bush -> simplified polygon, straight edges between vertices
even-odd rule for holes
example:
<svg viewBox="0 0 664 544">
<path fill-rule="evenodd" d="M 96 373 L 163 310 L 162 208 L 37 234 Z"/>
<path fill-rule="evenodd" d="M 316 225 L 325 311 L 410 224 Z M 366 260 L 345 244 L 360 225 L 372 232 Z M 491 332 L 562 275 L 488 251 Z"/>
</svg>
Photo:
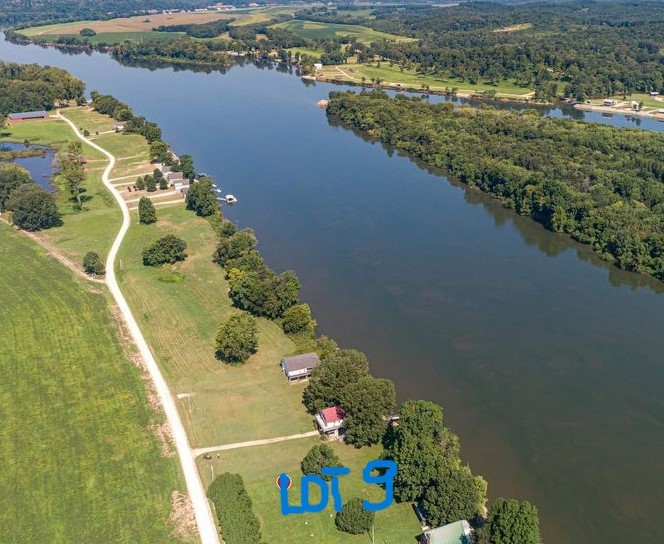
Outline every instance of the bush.
<svg viewBox="0 0 664 544">
<path fill-rule="evenodd" d="M 354 498 L 343 505 L 342 511 L 337 513 L 335 519 L 335 524 L 338 530 L 355 535 L 369 532 L 374 522 L 374 512 L 365 510 L 362 505 L 362 500 L 358 498 Z"/>
<path fill-rule="evenodd" d="M 289 308 L 284 312 L 283 317 L 282 327 L 285 333 L 289 334 L 296 333 L 303 331 L 313 334 L 316 324 L 316 322 L 312 319 L 309 305 L 305 303 L 306 304 L 298 304 Z"/>
<path fill-rule="evenodd" d="M 156 222 L 157 220 L 156 210 L 154 205 L 150 199 L 146 197 L 142 197 L 139 202 L 138 210 L 139 216 L 139 222 L 143 224 L 151 224 Z"/>
<path fill-rule="evenodd" d="M 87 37 L 91 37 L 96 35 L 96 33 L 93 29 L 89 28 L 84 28 L 78 33 L 82 36 Z"/>
<path fill-rule="evenodd" d="M 143 178 L 139 176 L 136 180 L 135 185 L 136 189 L 141 190 L 145 190 L 146 186 L 146 184 Z"/>
<path fill-rule="evenodd" d="M 154 177 L 153 176 L 148 174 L 144 178 L 145 187 L 148 192 L 152 192 L 156 191 L 157 187 L 157 183 Z"/>
<path fill-rule="evenodd" d="M 144 249 L 142 253 L 143 259 L 143 264 L 147 266 L 155 266 L 167 263 L 171 264 L 185 259 L 187 255 L 186 252 L 186 242 L 180 238 L 174 235 L 166 235 L 158 240 L 150 246 Z"/>
<path fill-rule="evenodd" d="M 323 476 L 321 470 L 324 467 L 341 467 L 342 465 L 338 456 L 336 455 L 331 447 L 325 444 L 313 446 L 303 459 L 301 463 L 301 467 L 303 474 L 315 474 L 322 477 L 326 480 L 331 480 L 330 476 Z"/>
<path fill-rule="evenodd" d="M 13 212 L 12 218 L 15 225 L 24 230 L 33 231 L 45 229 L 61 224 L 60 218 L 53 195 L 44 189 L 34 184 L 24 184 L 15 189 L 12 193 L 7 202 L 6 207 Z"/>
<path fill-rule="evenodd" d="M 207 495 L 214 505 L 219 522 L 223 539 L 226 544 L 255 544 L 261 542 L 260 523 L 253 511 L 251 499 L 246 490 L 241 476 L 237 474 L 223 473 L 214 480 L 208 489 Z"/>
<path fill-rule="evenodd" d="M 228 320 L 221 325 L 218 331 L 215 344 L 216 348 L 216 356 L 221 360 L 230 363 L 242 363 L 258 350 L 258 334 L 257 321 L 251 316 L 243 313 L 231 316 Z"/>
<path fill-rule="evenodd" d="M 90 135 L 90 133 L 88 129 L 84 129 L 83 132 L 83 136 L 85 137 L 89 137 Z"/>
<path fill-rule="evenodd" d="M 87 274 L 94 275 L 101 275 L 105 274 L 105 267 L 98 254 L 95 252 L 89 251 L 91 252 L 86 253 L 83 259 L 83 266 L 84 270 Z"/>
<path fill-rule="evenodd" d="M 541 539 L 539 527 L 539 518 L 537 508 L 528 501 L 520 502 L 516 500 L 499 498 L 490 508 L 486 526 L 482 531 L 488 534 L 489 539 L 492 544 L 541 544 Z"/>
</svg>

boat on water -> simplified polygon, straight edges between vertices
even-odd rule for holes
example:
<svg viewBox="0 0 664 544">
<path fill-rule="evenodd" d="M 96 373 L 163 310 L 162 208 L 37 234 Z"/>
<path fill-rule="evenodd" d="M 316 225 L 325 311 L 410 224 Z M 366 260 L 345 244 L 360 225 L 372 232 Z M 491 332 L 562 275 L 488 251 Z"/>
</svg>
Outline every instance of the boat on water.
<svg viewBox="0 0 664 544">
<path fill-rule="evenodd" d="M 218 193 L 222 193 L 222 190 L 218 188 L 215 188 L 215 191 Z"/>
<path fill-rule="evenodd" d="M 237 200 L 235 196 L 231 194 L 226 194 L 225 197 L 226 202 L 230 204 L 233 204 L 237 202 Z"/>
</svg>

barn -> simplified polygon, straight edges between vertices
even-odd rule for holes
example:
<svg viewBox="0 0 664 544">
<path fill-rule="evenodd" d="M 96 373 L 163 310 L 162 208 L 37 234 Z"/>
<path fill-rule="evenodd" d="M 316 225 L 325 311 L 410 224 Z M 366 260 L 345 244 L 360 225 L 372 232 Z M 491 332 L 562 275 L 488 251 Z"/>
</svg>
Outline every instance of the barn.
<svg viewBox="0 0 664 544">
<path fill-rule="evenodd" d="M 31 112 L 9 113 L 7 117 L 8 117 L 10 121 L 15 122 L 36 119 L 43 119 L 48 117 L 48 113 L 45 111 L 33 111 Z"/>
</svg>

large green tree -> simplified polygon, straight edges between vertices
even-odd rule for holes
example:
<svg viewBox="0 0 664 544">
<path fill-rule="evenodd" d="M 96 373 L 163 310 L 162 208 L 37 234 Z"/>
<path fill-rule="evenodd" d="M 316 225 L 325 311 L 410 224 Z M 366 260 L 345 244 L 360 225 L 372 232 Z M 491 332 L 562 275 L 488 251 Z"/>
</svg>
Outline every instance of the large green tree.
<svg viewBox="0 0 664 544">
<path fill-rule="evenodd" d="M 32 231 L 40 230 L 50 228 L 61 223 L 60 216 L 53 195 L 44 189 L 34 184 L 23 184 L 12 191 L 11 195 L 6 205 L 7 209 L 11 210 L 13 223 L 20 228 L 25 230 Z"/>
<path fill-rule="evenodd" d="M 171 264 L 176 262 L 184 260 L 187 256 L 186 250 L 187 246 L 186 242 L 182 239 L 174 235 L 170 234 L 159 239 L 154 243 L 143 250 L 142 254 L 143 260 L 143 264 L 147 266 L 155 266 L 167 263 Z"/>
<path fill-rule="evenodd" d="M 138 211 L 139 217 L 139 222 L 143 224 L 151 224 L 156 222 L 157 220 L 156 208 L 150 199 L 146 197 L 142 197 L 139 201 Z"/>
<path fill-rule="evenodd" d="M 486 482 L 479 476 L 473 476 L 469 468 L 464 465 L 442 469 L 426 490 L 421 502 L 422 509 L 427 519 L 432 526 L 440 526 L 463 519 L 470 519 L 478 513 L 482 513 L 485 500 L 486 488 Z"/>
<path fill-rule="evenodd" d="M 0 163 L 0 212 L 5 211 L 7 203 L 11 194 L 15 189 L 24 184 L 32 184 L 34 183 L 28 171 L 20 166 L 9 163 Z"/>
<path fill-rule="evenodd" d="M 205 217 L 219 213 L 220 208 L 215 191 L 210 178 L 203 178 L 198 181 L 191 184 L 186 197 L 186 205 L 187 209 L 194 211 L 197 215 Z"/>
<path fill-rule="evenodd" d="M 82 204 L 81 197 L 81 192 L 85 179 L 83 151 L 82 143 L 77 140 L 68 144 L 66 151 L 60 160 L 60 174 L 68 190 L 72 200 L 76 202 L 76 205 L 79 210 Z"/>
<path fill-rule="evenodd" d="M 339 405 L 343 406 L 349 386 L 369 376 L 369 366 L 367 358 L 363 353 L 353 349 L 336 350 L 323 359 L 321 363 L 313 371 L 309 382 L 303 393 L 303 402 L 310 412 L 314 413 L 328 406 Z"/>
<path fill-rule="evenodd" d="M 312 319 L 311 310 L 308 304 L 302 303 L 290 307 L 284 312 L 283 317 L 282 328 L 287 334 L 291 334 L 303 332 L 313 335 L 316 325 L 316 321 Z"/>
<path fill-rule="evenodd" d="M 227 544 L 256 544 L 261 542 L 260 523 L 253 511 L 252 501 L 244 485 L 242 478 L 239 474 L 223 473 L 214 480 L 207 491 L 207 495 L 214 505 L 214 509 L 218 518 L 223 541 Z"/>
<path fill-rule="evenodd" d="M 215 351 L 217 358 L 228 363 L 243 363 L 253 354 L 258 350 L 258 329 L 257 322 L 255 318 L 245 313 L 240 313 L 232 316 L 220 325 L 216 338 L 215 347 Z"/>
<path fill-rule="evenodd" d="M 538 512 L 536 507 L 528 501 L 521 501 L 510 499 L 498 498 L 490 508 L 483 534 L 487 532 L 490 544 L 541 544 Z"/>
<path fill-rule="evenodd" d="M 388 419 L 392 414 L 396 404 L 396 394 L 394 384 L 391 380 L 374 378 L 370 376 L 366 376 L 349 385 L 343 393 L 341 405 L 346 414 L 344 425 L 346 429 L 345 441 L 358 447 L 379 443 L 385 434 Z"/>
<path fill-rule="evenodd" d="M 358 498 L 352 498 L 342 506 L 342 511 L 337 513 L 335 517 L 335 524 L 338 530 L 355 535 L 366 533 L 370 531 L 374 521 L 375 512 L 365 510 L 362 505 L 362 500 Z"/>
<path fill-rule="evenodd" d="M 339 458 L 331 447 L 326 444 L 320 444 L 312 447 L 302 460 L 301 467 L 303 474 L 315 474 L 329 481 L 332 477 L 328 475 L 322 476 L 322 467 L 341 467 L 342 465 Z"/>
<path fill-rule="evenodd" d="M 90 251 L 86 253 L 83 259 L 83 266 L 84 270 L 87 274 L 94 275 L 101 275 L 105 273 L 105 267 L 99 255 L 95 252 Z"/>
<path fill-rule="evenodd" d="M 257 239 L 253 230 L 247 228 L 235 232 L 229 236 L 221 237 L 213 255 L 213 261 L 221 266 L 226 266 L 229 262 L 240 257 L 257 248 Z"/>
<path fill-rule="evenodd" d="M 403 402 L 399 412 L 399 420 L 384 453 L 387 458 L 396 462 L 399 468 L 394 480 L 395 488 L 395 498 L 398 502 L 417 501 L 422 497 L 429 486 L 438 476 L 440 472 L 458 461 L 459 447 L 458 438 L 444 427 L 442 407 L 432 402 L 421 400 Z"/>
</svg>

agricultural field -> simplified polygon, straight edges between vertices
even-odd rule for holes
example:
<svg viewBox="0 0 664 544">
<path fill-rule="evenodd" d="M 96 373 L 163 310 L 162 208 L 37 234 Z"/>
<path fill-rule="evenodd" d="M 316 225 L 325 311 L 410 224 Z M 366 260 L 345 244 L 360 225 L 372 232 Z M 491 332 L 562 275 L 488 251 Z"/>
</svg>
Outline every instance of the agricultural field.
<svg viewBox="0 0 664 544">
<path fill-rule="evenodd" d="M 113 45 L 122 43 L 126 41 L 134 41 L 138 42 L 151 41 L 166 42 L 178 39 L 186 34 L 179 32 L 168 32 L 144 31 L 142 32 L 133 32 L 99 33 L 93 36 L 85 37 L 85 41 L 90 44 L 100 44 Z M 72 34 L 44 34 L 31 37 L 33 41 L 37 42 L 48 43 L 53 42 L 59 38 L 71 37 Z"/>
<path fill-rule="evenodd" d="M 282 28 L 308 39 L 324 39 L 344 37 L 353 38 L 362 43 L 369 44 L 383 39 L 392 40 L 403 43 L 417 41 L 414 39 L 376 31 L 370 28 L 362 26 L 347 24 L 328 23 L 298 20 L 292 20 L 273 25 L 274 28 Z"/>
<path fill-rule="evenodd" d="M 260 520 L 263 540 L 272 544 L 284 544 L 314 542 L 324 544 L 367 544 L 371 541 L 366 534 L 354 536 L 338 531 L 334 524 L 334 512 L 331 495 L 327 508 L 322 513 L 282 516 L 280 509 L 280 499 L 276 479 L 281 472 L 287 473 L 294 480 L 290 492 L 290 504 L 300 504 L 300 478 L 302 474 L 300 462 L 313 445 L 320 443 L 318 438 L 307 439 L 226 451 L 213 455 L 210 461 L 198 458 L 199 470 L 207 486 L 211 480 L 211 476 L 227 471 L 241 473 L 253 504 L 253 509 Z M 329 443 L 344 465 L 352 470 L 350 474 L 339 479 L 343 503 L 355 497 L 378 502 L 384 499 L 384 491 L 375 485 L 367 484 L 362 480 L 362 470 L 368 461 L 379 458 L 381 451 L 380 446 L 358 449 L 338 443 Z M 375 543 L 413 543 L 422 530 L 410 504 L 394 504 L 384 510 L 376 513 L 375 526 Z M 313 487 L 310 501 L 315 502 L 318 497 Z"/>
<path fill-rule="evenodd" d="M 324 66 L 322 74 L 325 78 L 342 82 L 347 81 L 355 83 L 368 83 L 377 78 L 385 85 L 394 85 L 399 84 L 405 89 L 421 90 L 424 85 L 428 85 L 431 91 L 443 91 L 454 87 L 458 88 L 459 94 L 468 94 L 491 90 L 496 92 L 497 97 L 518 98 L 526 98 L 533 93 L 533 89 L 524 88 L 507 81 L 502 81 L 497 85 L 493 86 L 484 83 L 472 84 L 454 79 L 428 75 L 422 75 L 411 69 L 402 69 L 396 64 L 390 67 L 389 62 L 383 62 L 378 67 L 376 63 L 360 64 L 351 61 L 347 64 L 335 66 L 331 65 Z"/>
<path fill-rule="evenodd" d="M 162 456 L 160 444 L 151 429 L 162 420 L 151 411 L 139 369 L 133 365 L 123 349 L 104 288 L 77 277 L 46 254 L 36 243 L 0 222 L 0 288 L 2 292 L 0 340 L 0 371 L 3 377 L 0 387 L 0 466 L 0 513 L 1 541 L 6 544 L 61 542 L 82 542 L 142 544 L 183 542 L 172 537 L 168 519 L 171 509 L 171 492 L 184 489 L 176 460 Z"/>
<path fill-rule="evenodd" d="M 297 10 L 302 8 L 299 6 L 295 7 L 281 6 L 272 6 L 274 7 L 257 8 L 239 9 L 229 12 L 230 16 L 236 19 L 230 26 L 240 26 L 266 22 L 271 20 L 280 15 L 293 15 Z"/>
</svg>

